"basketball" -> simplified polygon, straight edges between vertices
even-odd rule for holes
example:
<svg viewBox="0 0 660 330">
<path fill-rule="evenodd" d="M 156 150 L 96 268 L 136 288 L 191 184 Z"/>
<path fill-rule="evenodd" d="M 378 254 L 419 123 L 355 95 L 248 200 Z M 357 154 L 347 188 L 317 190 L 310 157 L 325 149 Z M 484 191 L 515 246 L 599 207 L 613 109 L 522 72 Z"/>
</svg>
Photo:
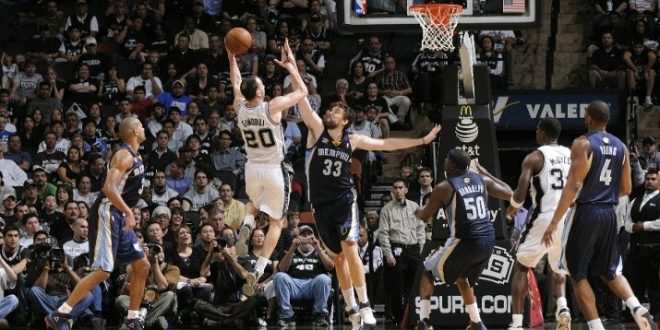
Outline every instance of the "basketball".
<svg viewBox="0 0 660 330">
<path fill-rule="evenodd" d="M 238 27 L 236 28 L 232 28 L 227 34 L 224 39 L 225 47 L 230 51 L 235 54 L 242 54 L 248 51 L 252 46 L 252 36 L 247 30 L 243 28 Z"/>
</svg>

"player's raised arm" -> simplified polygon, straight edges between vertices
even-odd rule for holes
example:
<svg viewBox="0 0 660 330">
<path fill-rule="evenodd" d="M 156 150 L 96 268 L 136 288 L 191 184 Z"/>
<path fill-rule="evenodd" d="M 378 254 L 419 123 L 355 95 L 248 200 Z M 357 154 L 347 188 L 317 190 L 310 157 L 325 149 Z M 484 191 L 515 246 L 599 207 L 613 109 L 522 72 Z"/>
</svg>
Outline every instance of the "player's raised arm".
<svg viewBox="0 0 660 330">
<path fill-rule="evenodd" d="M 507 201 L 511 199 L 513 192 L 509 185 L 493 175 L 479 163 L 477 159 L 473 159 L 471 164 L 471 168 L 474 168 L 473 172 L 474 171 L 481 175 L 484 181 L 489 196 L 494 197 L 498 199 Z"/>
<path fill-rule="evenodd" d="M 127 223 L 123 230 L 131 230 L 135 223 L 132 211 L 122 198 L 120 192 L 116 189 L 120 184 L 125 173 L 130 170 L 133 166 L 134 157 L 126 150 L 118 150 L 111 160 L 109 168 L 104 185 L 102 189 L 103 194 L 107 197 L 111 204 L 126 216 Z"/>
<path fill-rule="evenodd" d="M 507 219 L 513 219 L 513 218 L 521 205 L 525 201 L 530 184 L 533 175 L 541 170 L 543 161 L 541 151 L 534 151 L 526 156 L 521 166 L 521 172 L 516 189 L 514 190 L 511 202 L 506 212 Z"/>
<path fill-rule="evenodd" d="M 308 91 L 307 88 L 299 74 L 293 55 L 290 50 L 288 44 L 288 39 L 285 39 L 285 41 L 281 51 L 281 60 L 274 59 L 276 63 L 287 70 L 291 77 L 293 91 L 285 95 L 276 97 L 269 102 L 269 112 L 273 114 L 286 111 L 308 95 Z"/>
<path fill-rule="evenodd" d="M 242 78 L 241 75 L 240 70 L 236 61 L 235 55 L 227 48 L 227 52 L 229 64 L 230 79 L 232 84 L 233 91 L 234 97 L 233 103 L 234 109 L 239 109 L 238 105 L 245 101 L 245 97 L 242 95 L 240 87 L 242 82 Z"/>
<path fill-rule="evenodd" d="M 621 177 L 619 193 L 619 197 L 626 196 L 630 194 L 632 190 L 631 168 L 629 150 L 624 146 L 625 153 L 624 160 L 621 173 Z"/>
<path fill-rule="evenodd" d="M 389 151 L 409 148 L 421 145 L 425 145 L 435 140 L 441 129 L 441 125 L 437 124 L 424 138 L 414 139 L 398 138 L 376 139 L 361 135 L 355 134 L 351 135 L 351 143 L 355 149 L 359 149 L 375 151 Z"/>
<path fill-rule="evenodd" d="M 588 159 L 588 155 L 590 151 L 590 143 L 586 136 L 581 136 L 574 141 L 571 147 L 571 164 L 566 184 L 562 192 L 559 202 L 555 211 L 551 222 L 543 237 L 543 241 L 549 246 L 552 242 L 552 236 L 557 227 L 557 223 L 562 219 L 576 198 L 588 173 L 590 165 Z"/>
<path fill-rule="evenodd" d="M 426 221 L 440 208 L 448 203 L 453 189 L 447 181 L 444 181 L 439 184 L 435 186 L 432 192 L 430 197 L 425 205 L 419 208 L 415 211 L 415 215 L 418 219 Z"/>
</svg>

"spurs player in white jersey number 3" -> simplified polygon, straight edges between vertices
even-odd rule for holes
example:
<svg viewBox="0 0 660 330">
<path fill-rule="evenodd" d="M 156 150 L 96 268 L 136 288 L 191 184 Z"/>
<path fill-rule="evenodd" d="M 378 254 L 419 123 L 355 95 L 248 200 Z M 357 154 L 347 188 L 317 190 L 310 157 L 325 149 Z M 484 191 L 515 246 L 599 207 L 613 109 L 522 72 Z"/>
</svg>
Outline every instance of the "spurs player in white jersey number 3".
<svg viewBox="0 0 660 330">
<path fill-rule="evenodd" d="M 561 253 L 561 238 L 562 230 L 557 230 L 552 245 L 546 246 L 542 240 L 543 236 L 554 213 L 566 182 L 571 162 L 570 149 L 556 144 L 562 127 L 559 121 L 553 118 L 544 118 L 539 122 L 536 132 L 536 140 L 540 147 L 526 156 L 524 160 L 517 188 L 512 197 L 507 212 L 507 218 L 512 219 L 526 198 L 528 188 L 532 202 L 531 216 L 521 236 L 520 241 L 516 254 L 516 261 L 512 275 L 512 322 L 509 329 L 523 329 L 523 314 L 524 298 L 528 291 L 528 284 L 527 275 L 529 268 L 534 268 L 547 252 L 552 271 L 553 295 L 557 300 L 556 318 L 557 322 L 557 329 L 569 329 L 571 320 L 565 297 L 565 277 L 559 270 L 559 265 Z"/>
<path fill-rule="evenodd" d="M 257 262 L 254 273 L 249 274 L 243 292 L 249 296 L 254 294 L 253 287 L 261 275 L 275 247 L 280 235 L 282 226 L 281 221 L 288 205 L 289 193 L 289 177 L 283 165 L 283 133 L 280 124 L 283 112 L 293 106 L 306 96 L 308 92 L 295 66 L 285 61 L 275 60 L 278 64 L 287 70 L 293 79 L 299 82 L 291 93 L 277 97 L 265 103 L 265 88 L 261 79 L 255 76 L 242 79 L 234 54 L 227 50 L 230 68 L 230 77 L 234 93 L 233 105 L 238 112 L 238 125 L 244 138 L 248 160 L 245 166 L 245 177 L 246 191 L 252 203 L 245 206 L 247 215 L 244 221 L 245 228 L 253 227 L 254 216 L 259 210 L 269 215 L 269 229 L 264 242 L 264 246 Z"/>
</svg>

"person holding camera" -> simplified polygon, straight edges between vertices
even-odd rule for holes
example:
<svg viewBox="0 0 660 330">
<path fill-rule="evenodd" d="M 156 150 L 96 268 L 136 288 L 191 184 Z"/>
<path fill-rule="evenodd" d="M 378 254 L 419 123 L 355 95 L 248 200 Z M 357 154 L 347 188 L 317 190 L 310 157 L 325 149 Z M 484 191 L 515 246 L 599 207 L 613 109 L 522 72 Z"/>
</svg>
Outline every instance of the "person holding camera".
<svg viewBox="0 0 660 330">
<path fill-rule="evenodd" d="M 28 287 L 31 287 L 29 291 L 29 298 L 34 308 L 42 314 L 47 315 L 55 311 L 60 304 L 65 301 L 77 283 L 81 280 L 77 273 L 70 267 L 63 249 L 56 247 L 51 247 L 48 243 L 37 244 L 32 246 L 26 282 Z M 81 301 L 71 310 L 70 314 L 72 320 L 76 320 L 86 309 L 91 308 L 93 301 L 93 297 L 91 293 L 87 292 Z"/>
<path fill-rule="evenodd" d="M 249 259 L 237 256 L 234 237 L 227 237 L 221 236 L 213 242 L 213 247 L 208 253 L 201 267 L 200 274 L 205 275 L 213 286 L 215 292 L 212 303 L 198 299 L 193 309 L 204 319 L 205 326 L 223 326 L 229 328 L 242 328 L 246 322 L 255 316 L 255 312 L 260 303 L 258 299 L 251 297 L 245 299 L 242 291 L 248 272 L 252 269 Z"/>
<path fill-rule="evenodd" d="M 146 314 L 144 317 L 144 325 L 147 327 L 156 327 L 163 330 L 168 329 L 169 324 L 164 315 L 174 309 L 176 305 L 176 296 L 174 290 L 180 277 L 180 272 L 179 268 L 165 261 L 165 256 L 162 245 L 158 243 L 146 243 L 143 248 L 147 253 L 147 259 L 150 263 L 151 267 L 145 282 L 145 289 L 142 302 L 142 306 L 146 306 Z M 128 294 L 131 281 L 127 280 L 120 291 L 122 293 L 115 301 L 116 307 L 123 312 L 128 312 L 130 297 Z M 127 279 L 131 279 L 132 271 L 131 266 L 127 270 Z"/>
<path fill-rule="evenodd" d="M 328 272 L 334 269 L 334 263 L 331 257 L 321 248 L 319 240 L 315 238 L 313 229 L 309 226 L 304 225 L 299 228 L 299 235 L 293 239 L 293 243 L 278 265 L 278 270 L 273 279 L 280 312 L 280 318 L 279 325 L 283 327 L 295 327 L 294 311 L 291 305 L 291 300 L 305 299 L 314 301 L 313 307 L 314 321 L 314 326 L 328 326 L 327 315 L 327 304 L 331 289 L 332 281 Z"/>
</svg>

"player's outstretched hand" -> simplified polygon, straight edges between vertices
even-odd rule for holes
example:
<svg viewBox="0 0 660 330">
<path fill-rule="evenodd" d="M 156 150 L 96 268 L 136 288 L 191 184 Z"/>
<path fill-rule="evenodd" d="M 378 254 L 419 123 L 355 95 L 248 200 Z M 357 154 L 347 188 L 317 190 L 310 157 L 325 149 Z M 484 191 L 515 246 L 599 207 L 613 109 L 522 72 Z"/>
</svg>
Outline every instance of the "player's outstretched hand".
<svg viewBox="0 0 660 330">
<path fill-rule="evenodd" d="M 438 134 L 441 130 L 442 128 L 440 124 L 438 124 L 433 127 L 433 128 L 423 139 L 424 144 L 427 144 L 432 142 L 436 139 Z"/>
<path fill-rule="evenodd" d="M 546 246 L 550 246 L 552 244 L 553 240 L 553 235 L 557 228 L 557 224 L 553 222 L 551 222 L 548 226 L 543 236 L 543 242 L 544 242 Z"/>
<path fill-rule="evenodd" d="M 126 224 L 123 228 L 122 230 L 125 232 L 127 232 L 134 229 L 136 223 L 134 214 L 132 213 L 134 212 L 129 212 L 129 213 L 125 215 L 126 220 Z"/>
<path fill-rule="evenodd" d="M 275 62 L 282 67 L 291 73 L 296 71 L 295 70 L 297 69 L 295 65 L 295 61 L 291 62 L 288 58 L 288 54 L 287 50 L 288 46 L 288 39 L 285 39 L 283 47 L 281 49 L 281 59 L 275 59 Z"/>
</svg>

